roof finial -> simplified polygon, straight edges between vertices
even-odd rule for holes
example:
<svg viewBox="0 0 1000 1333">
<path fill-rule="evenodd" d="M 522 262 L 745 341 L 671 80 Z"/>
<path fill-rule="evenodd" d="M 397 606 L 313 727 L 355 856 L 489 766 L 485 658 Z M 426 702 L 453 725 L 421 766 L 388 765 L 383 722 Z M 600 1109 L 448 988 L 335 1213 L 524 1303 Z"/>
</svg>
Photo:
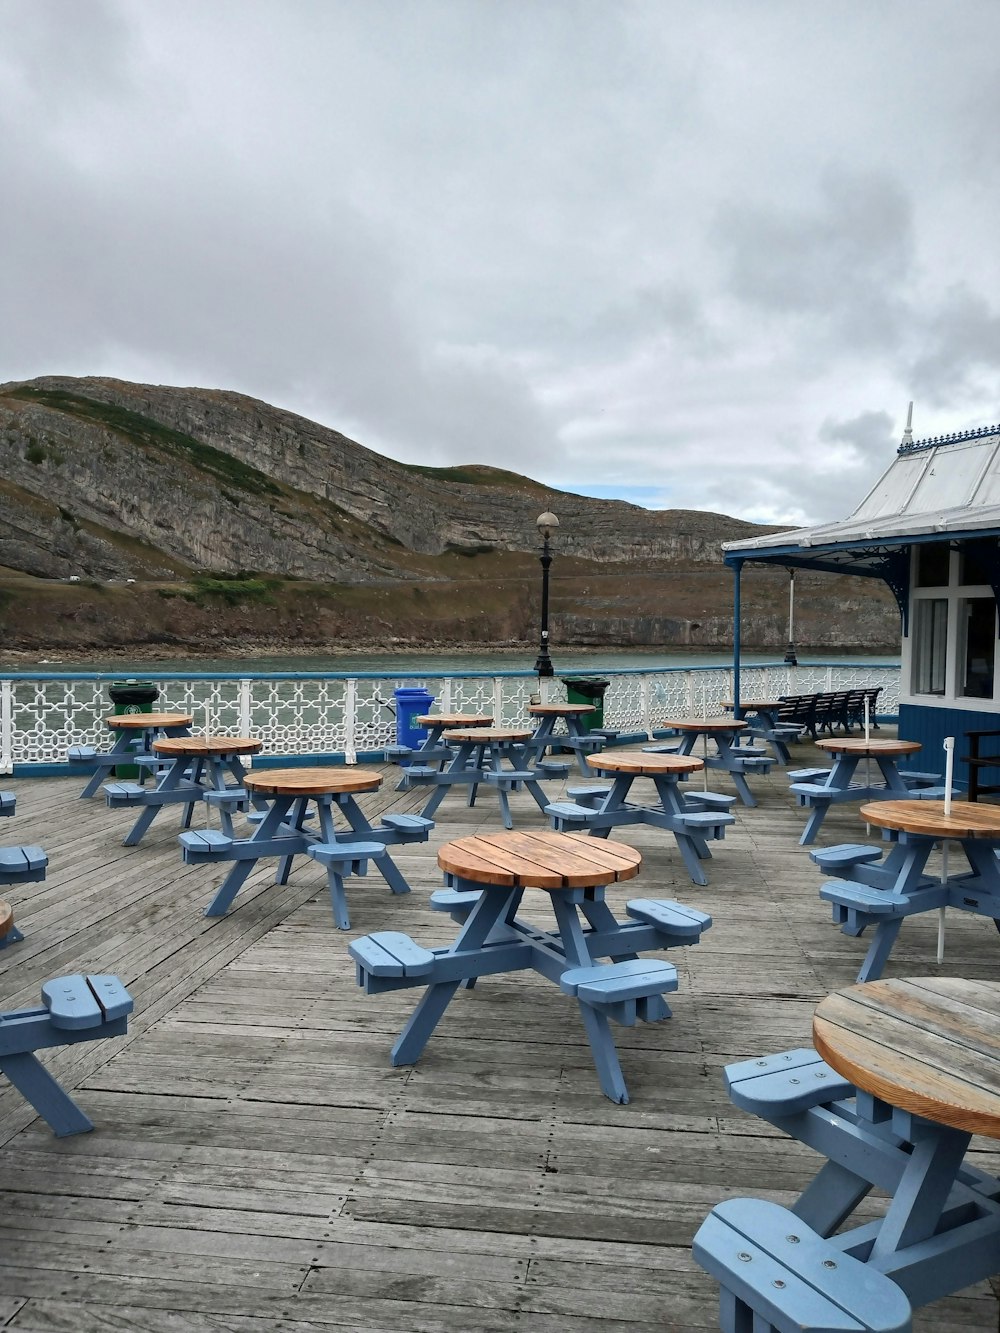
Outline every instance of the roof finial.
<svg viewBox="0 0 1000 1333">
<path fill-rule="evenodd" d="M 904 446 L 911 445 L 913 441 L 912 424 L 913 402 L 911 401 L 908 406 L 906 425 L 901 443 Z"/>
</svg>

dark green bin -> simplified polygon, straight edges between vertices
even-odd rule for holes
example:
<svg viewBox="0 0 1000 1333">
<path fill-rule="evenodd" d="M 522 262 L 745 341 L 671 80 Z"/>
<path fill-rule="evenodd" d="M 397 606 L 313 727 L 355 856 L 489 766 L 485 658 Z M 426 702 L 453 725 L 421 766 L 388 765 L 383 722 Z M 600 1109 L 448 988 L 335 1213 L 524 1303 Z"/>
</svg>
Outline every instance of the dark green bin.
<svg viewBox="0 0 1000 1333">
<path fill-rule="evenodd" d="M 114 715 L 136 714 L 149 712 L 159 696 L 160 692 L 155 682 L 131 679 L 113 681 L 109 688 L 109 695 L 112 702 Z M 120 778 L 133 779 L 139 776 L 140 771 L 137 766 L 129 764 L 115 766 L 115 777 Z"/>
<path fill-rule="evenodd" d="M 567 701 L 571 703 L 592 705 L 594 711 L 581 715 L 580 720 L 582 728 L 586 731 L 602 728 L 604 724 L 603 700 L 605 692 L 610 682 L 606 680 L 580 677 L 578 678 L 560 678 L 567 688 Z"/>
</svg>

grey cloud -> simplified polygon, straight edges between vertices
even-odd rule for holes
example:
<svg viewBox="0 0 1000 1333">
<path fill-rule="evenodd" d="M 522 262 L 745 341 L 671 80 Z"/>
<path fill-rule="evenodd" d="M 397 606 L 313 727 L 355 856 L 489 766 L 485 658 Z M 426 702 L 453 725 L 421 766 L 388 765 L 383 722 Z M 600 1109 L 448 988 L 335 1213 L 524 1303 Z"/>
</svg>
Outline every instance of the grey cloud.
<svg viewBox="0 0 1000 1333">
<path fill-rule="evenodd" d="M 1000 316 L 982 295 L 963 286 L 952 289 L 940 306 L 926 313 L 922 322 L 921 337 L 923 347 L 914 358 L 909 370 L 911 382 L 922 390 L 926 401 L 960 410 L 963 398 L 981 381 L 990 386 L 1000 401 Z"/>
</svg>

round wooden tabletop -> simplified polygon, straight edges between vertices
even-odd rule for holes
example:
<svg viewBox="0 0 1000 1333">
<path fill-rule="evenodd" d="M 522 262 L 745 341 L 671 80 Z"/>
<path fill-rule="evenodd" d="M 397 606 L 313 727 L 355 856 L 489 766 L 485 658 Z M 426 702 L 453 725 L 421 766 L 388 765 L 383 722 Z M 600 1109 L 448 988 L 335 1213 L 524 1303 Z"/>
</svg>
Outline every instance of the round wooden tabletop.
<svg viewBox="0 0 1000 1333">
<path fill-rule="evenodd" d="M 695 757 L 667 754 L 624 752 L 620 753 L 603 753 L 586 756 L 587 762 L 593 768 L 602 771 L 640 775 L 655 776 L 671 773 L 677 774 L 694 772 L 704 768 L 703 760 Z"/>
<path fill-rule="evenodd" d="M 152 748 L 156 753 L 167 756 L 182 756 L 199 757 L 211 754 L 226 755 L 259 753 L 264 742 L 246 737 L 214 736 L 188 736 L 186 737 L 165 737 L 154 740 Z"/>
<path fill-rule="evenodd" d="M 314 767 L 280 769 L 259 769 L 247 774 L 243 782 L 246 787 L 257 792 L 300 796 L 370 791 L 375 790 L 381 785 L 381 774 L 350 768 Z"/>
<path fill-rule="evenodd" d="M 4 900 L 0 899 L 0 940 L 8 934 L 14 924 L 14 915 L 10 904 Z"/>
<path fill-rule="evenodd" d="M 459 714 L 430 714 L 417 716 L 414 720 L 416 724 L 424 727 L 437 726 L 447 729 L 458 727 L 477 727 L 490 726 L 493 721 L 493 714 Z"/>
<path fill-rule="evenodd" d="M 744 721 L 731 718 L 710 718 L 706 719 L 691 719 L 667 720 L 662 723 L 662 727 L 684 731 L 692 731 L 709 733 L 716 732 L 729 732 L 745 729 L 747 725 Z"/>
<path fill-rule="evenodd" d="M 952 801 L 950 814 L 945 816 L 943 800 L 900 799 L 874 802 L 862 806 L 859 813 L 866 822 L 881 827 L 939 838 L 962 839 L 967 838 L 1000 839 L 1000 806 L 959 801 Z"/>
<path fill-rule="evenodd" d="M 533 736 L 533 730 L 529 728 L 504 728 L 481 727 L 477 728 L 457 728 L 449 732 L 449 740 L 462 743 L 467 742 L 483 743 L 526 740 Z"/>
<path fill-rule="evenodd" d="M 548 703 L 544 704 L 530 705 L 528 711 L 532 716 L 561 716 L 580 715 L 596 711 L 596 705 L 590 704 L 566 703 Z"/>
<path fill-rule="evenodd" d="M 869 982 L 829 994 L 816 1009 L 813 1022 L 813 1041 L 820 1056 L 854 1085 L 902 1109 L 959 1130 L 1000 1138 L 1000 984 L 954 978 L 913 978 Z"/>
<path fill-rule="evenodd" d="M 914 753 L 922 748 L 921 743 L 895 739 L 870 737 L 866 742 L 863 736 L 854 737 L 819 739 L 815 743 L 818 747 L 833 753 L 851 754 L 874 757 L 881 756 L 896 756 Z"/>
<path fill-rule="evenodd" d="M 581 834 L 568 834 L 548 831 L 524 832 L 511 831 L 465 837 L 446 843 L 438 852 L 438 864 L 443 870 L 482 885 L 506 888 L 533 887 L 551 891 L 603 885 L 637 876 L 641 862 L 641 854 L 630 846 Z"/>
<path fill-rule="evenodd" d="M 193 721 L 192 715 L 164 713 L 133 713 L 109 716 L 105 720 L 108 727 L 114 729 L 151 729 L 190 726 Z"/>
</svg>

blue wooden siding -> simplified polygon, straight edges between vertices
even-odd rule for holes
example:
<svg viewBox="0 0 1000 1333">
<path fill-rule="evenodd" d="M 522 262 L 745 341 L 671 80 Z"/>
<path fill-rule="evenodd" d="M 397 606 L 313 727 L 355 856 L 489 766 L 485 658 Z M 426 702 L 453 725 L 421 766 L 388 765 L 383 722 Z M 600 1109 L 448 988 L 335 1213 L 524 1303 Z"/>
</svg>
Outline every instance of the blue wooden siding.
<svg viewBox="0 0 1000 1333">
<path fill-rule="evenodd" d="M 962 760 L 968 753 L 968 742 L 963 735 L 970 730 L 1000 729 L 1000 712 L 996 708 L 988 712 L 901 703 L 899 709 L 898 733 L 900 738 L 919 742 L 924 748 L 899 766 L 920 771 L 940 771 L 943 776 L 945 763 L 944 740 L 947 736 L 955 736 L 955 763 L 954 774 L 956 783 L 966 788 L 968 782 L 968 767 Z M 983 746 L 983 753 L 1000 753 L 1000 736 L 994 742 Z M 983 776 L 986 782 L 996 782 L 999 775 L 991 772 Z"/>
</svg>

